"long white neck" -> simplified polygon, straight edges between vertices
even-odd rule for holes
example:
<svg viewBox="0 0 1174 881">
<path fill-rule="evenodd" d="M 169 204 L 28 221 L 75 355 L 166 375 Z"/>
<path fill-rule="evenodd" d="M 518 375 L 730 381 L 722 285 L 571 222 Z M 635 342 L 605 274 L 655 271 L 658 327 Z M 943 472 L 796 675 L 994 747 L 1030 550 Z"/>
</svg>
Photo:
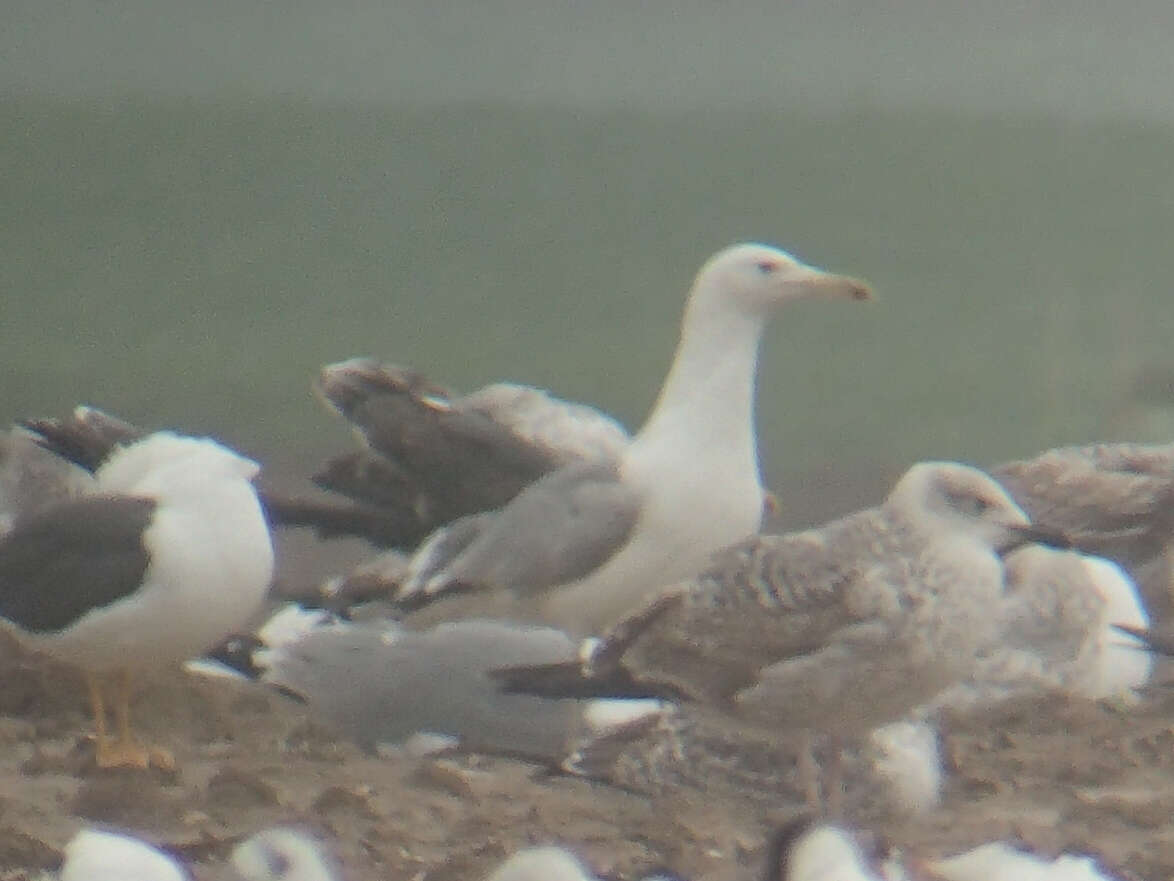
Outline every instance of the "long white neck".
<svg viewBox="0 0 1174 881">
<path fill-rule="evenodd" d="M 653 410 L 631 444 L 626 459 L 634 463 L 647 457 L 692 458 L 700 462 L 717 457 L 736 463 L 741 471 L 752 472 L 757 482 L 757 456 L 754 421 L 754 386 L 759 345 L 766 318 L 737 309 L 716 307 L 706 301 L 695 298 L 687 308 L 674 361 Z"/>
</svg>

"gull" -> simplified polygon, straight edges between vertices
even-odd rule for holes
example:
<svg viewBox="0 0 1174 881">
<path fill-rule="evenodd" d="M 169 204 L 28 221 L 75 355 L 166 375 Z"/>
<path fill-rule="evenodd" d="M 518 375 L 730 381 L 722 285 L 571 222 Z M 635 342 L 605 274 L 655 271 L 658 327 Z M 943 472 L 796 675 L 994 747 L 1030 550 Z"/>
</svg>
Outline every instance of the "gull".
<svg viewBox="0 0 1174 881">
<path fill-rule="evenodd" d="M 242 881 L 335 881 L 338 872 L 332 862 L 323 852 L 319 844 L 307 835 L 293 829 L 278 827 L 254 834 L 233 849 L 230 859 L 231 868 Z"/>
<path fill-rule="evenodd" d="M 82 829 L 65 846 L 64 859 L 60 874 L 60 881 L 189 881 L 190 876 L 175 860 L 161 851 L 136 838 L 94 829 Z"/>
<path fill-rule="evenodd" d="M 17 521 L 0 540 L 0 615 L 24 644 L 84 671 L 96 727 L 98 765 L 146 767 L 153 760 L 170 765 L 165 752 L 148 750 L 133 738 L 129 718 L 131 676 L 196 656 L 246 624 L 265 598 L 273 570 L 273 553 L 269 531 L 250 482 L 260 466 L 211 440 L 158 432 L 113 452 L 94 474 L 93 489 L 78 498 L 62 501 Z M 109 737 L 100 677 L 108 675 L 117 680 L 113 708 L 118 732 Z"/>
<path fill-rule="evenodd" d="M 382 752 L 399 748 L 412 752 L 474 752 L 515 758 L 585 776 L 616 751 L 659 721 L 663 705 L 655 700 L 596 700 L 554 699 L 503 693 L 489 673 L 498 667 L 573 660 L 576 656 L 576 642 L 557 629 L 493 620 L 462 620 L 415 632 L 391 620 L 342 621 L 321 609 L 304 609 L 292 602 L 277 610 L 255 635 L 234 637 L 212 656 L 235 670 L 304 702 L 311 711 L 366 750 Z M 220 673 L 203 660 L 185 665 L 191 672 Z"/>
<path fill-rule="evenodd" d="M 997 641 L 998 623 L 992 612 L 1003 599 L 1003 553 L 1039 537 L 1022 510 L 992 478 L 977 469 L 956 463 L 926 462 L 908 469 L 882 504 L 815 529 L 783 536 L 757 536 L 723 552 L 703 575 L 659 594 L 588 647 L 578 663 L 497 672 L 507 688 L 543 694 L 656 696 L 685 701 L 680 712 L 701 719 L 713 713 L 770 742 L 789 733 L 804 741 L 821 732 L 839 738 L 858 736 L 895 719 L 972 672 L 981 654 Z M 812 764 L 803 766 L 808 802 L 819 802 Z"/>
<path fill-rule="evenodd" d="M 1116 562 L 1134 579 L 1144 598 L 1148 614 L 1159 621 L 1174 612 L 1174 463 L 1174 444 L 1152 445 L 1117 443 L 1052 449 L 1026 460 L 1005 463 L 990 469 L 993 476 L 1001 482 L 1037 525 L 1065 535 L 1076 550 Z"/>
<path fill-rule="evenodd" d="M 592 460 L 558 469 L 524 489 L 449 560 L 425 580 L 409 580 L 401 589 L 398 601 L 411 608 L 456 591 L 487 589 L 512 592 L 547 622 L 580 633 L 597 631 L 659 588 L 700 572 L 714 552 L 759 530 L 766 494 L 760 482 L 754 424 L 754 381 L 760 339 L 769 316 L 784 303 L 808 299 L 864 300 L 872 296 L 864 282 L 812 268 L 776 248 L 742 243 L 715 254 L 699 271 L 688 299 L 675 358 L 658 399 L 642 428 L 617 457 Z"/>
</svg>

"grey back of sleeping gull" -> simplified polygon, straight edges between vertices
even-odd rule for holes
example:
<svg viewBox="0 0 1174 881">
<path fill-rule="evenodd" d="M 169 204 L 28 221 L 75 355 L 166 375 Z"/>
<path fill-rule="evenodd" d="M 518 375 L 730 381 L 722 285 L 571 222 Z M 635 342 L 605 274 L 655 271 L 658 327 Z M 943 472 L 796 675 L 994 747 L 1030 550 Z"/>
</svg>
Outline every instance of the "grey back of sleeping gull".
<svg viewBox="0 0 1174 881">
<path fill-rule="evenodd" d="M 1161 621 L 1174 612 L 1174 568 L 1171 549 L 1174 545 L 1174 444 L 1150 445 L 1119 443 L 1053 449 L 1030 459 L 996 465 L 991 473 L 1003 484 L 1036 524 L 1068 535 L 1075 549 L 1112 560 L 1126 569 L 1143 593 L 1149 615 Z"/>
<path fill-rule="evenodd" d="M 261 681 L 303 699 L 314 713 L 364 748 L 399 747 L 418 744 L 517 757 L 552 766 L 560 766 L 584 739 L 596 739 L 657 709 L 647 702 L 561 700 L 503 693 L 488 672 L 502 666 L 568 662 L 576 657 L 577 643 L 556 629 L 485 620 L 452 621 L 418 633 L 389 620 L 337 621 L 320 612 L 303 613 L 287 606 L 259 631 L 270 647 L 253 653 Z M 309 615 L 310 627 L 294 622 Z M 288 628 L 288 638 L 278 634 Z"/>
<path fill-rule="evenodd" d="M 639 433 L 617 459 L 568 466 L 529 486 L 497 515 L 477 539 L 427 582 L 406 584 L 399 599 L 413 606 L 454 591 L 480 589 L 510 590 L 540 606 L 543 619 L 580 633 L 597 631 L 662 586 L 700 572 L 713 552 L 759 530 L 765 494 L 759 477 L 753 415 L 754 377 L 760 339 L 769 314 L 786 301 L 815 298 L 866 299 L 871 295 L 863 282 L 817 270 L 772 247 L 739 244 L 716 254 L 700 269 L 687 304 L 675 359 L 654 408 Z"/>
</svg>

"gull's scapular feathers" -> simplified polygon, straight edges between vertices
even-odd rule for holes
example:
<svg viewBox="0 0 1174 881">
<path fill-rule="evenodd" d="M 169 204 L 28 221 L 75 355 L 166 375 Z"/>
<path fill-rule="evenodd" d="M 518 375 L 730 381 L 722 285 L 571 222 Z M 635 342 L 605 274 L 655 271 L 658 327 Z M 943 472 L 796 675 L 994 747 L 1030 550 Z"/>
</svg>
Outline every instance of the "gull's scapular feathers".
<svg viewBox="0 0 1174 881">
<path fill-rule="evenodd" d="M 598 631 L 663 586 L 701 572 L 712 553 L 759 530 L 765 493 L 760 481 L 754 425 L 754 379 L 760 338 L 768 316 L 787 301 L 814 298 L 867 299 L 870 291 L 862 282 L 815 269 L 772 247 L 748 244 L 732 246 L 711 258 L 699 271 L 688 300 L 674 362 L 645 425 L 617 457 L 570 465 L 530 485 L 477 532 L 477 536 L 425 581 L 411 581 L 401 590 L 400 601 L 414 607 L 454 591 L 485 589 L 512 592 L 548 622 L 582 633 Z"/>
</svg>

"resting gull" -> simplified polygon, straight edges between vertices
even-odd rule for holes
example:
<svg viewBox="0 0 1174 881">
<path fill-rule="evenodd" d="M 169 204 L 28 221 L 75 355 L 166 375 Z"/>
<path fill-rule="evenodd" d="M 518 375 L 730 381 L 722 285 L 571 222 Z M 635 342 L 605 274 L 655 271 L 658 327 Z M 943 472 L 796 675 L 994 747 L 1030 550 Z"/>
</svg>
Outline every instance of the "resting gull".
<svg viewBox="0 0 1174 881">
<path fill-rule="evenodd" d="M 82 829 L 65 846 L 64 861 L 60 874 L 60 881 L 189 881 L 189 875 L 172 857 L 136 838 L 96 829 Z"/>
<path fill-rule="evenodd" d="M 930 859 L 893 851 L 882 854 L 868 831 L 828 824 L 816 824 L 806 817 L 790 823 L 777 833 L 770 846 L 765 881 L 1116 881 L 1092 857 L 1062 853 L 1053 859 L 1025 851 L 1005 842 L 989 842 L 952 856 Z"/>
<path fill-rule="evenodd" d="M 990 470 L 1038 525 L 1065 534 L 1077 550 L 1114 561 L 1128 572 L 1143 594 L 1149 616 L 1160 621 L 1174 612 L 1174 585 L 1171 562 L 1174 545 L 1174 444 L 1150 445 L 1121 443 L 1052 449 L 1026 460 L 1003 463 Z"/>
<path fill-rule="evenodd" d="M 546 694 L 677 696 L 690 701 L 681 711 L 699 717 L 715 712 L 770 740 L 790 732 L 804 741 L 817 732 L 852 738 L 897 718 L 972 671 L 979 655 L 996 641 L 997 623 L 991 612 L 1002 598 L 1003 574 L 1000 554 L 1037 537 L 1024 513 L 992 478 L 969 466 L 942 462 L 915 464 L 898 482 L 883 504 L 813 530 L 789 535 L 755 537 L 723 553 L 703 576 L 657 595 L 647 606 L 620 621 L 578 664 L 498 672 L 507 687 Z M 818 803 L 810 764 L 804 772 L 808 801 Z"/>
<path fill-rule="evenodd" d="M 95 472 L 93 491 L 20 519 L 0 541 L 0 619 L 6 619 L 23 643 L 82 669 L 86 674 L 97 734 L 97 762 L 103 766 L 147 766 L 153 756 L 166 763 L 164 752 L 147 750 L 132 738 L 129 719 L 131 675 L 196 656 L 246 624 L 263 602 L 274 567 L 270 535 L 250 481 L 258 470 L 257 464 L 212 441 L 159 432 L 114 452 Z M 108 736 L 100 675 L 113 674 L 117 684 L 113 706 L 117 727 L 116 738 Z"/>
<path fill-rule="evenodd" d="M 336 868 L 317 842 L 305 834 L 293 829 L 278 827 L 257 833 L 235 847 L 230 858 L 231 866 L 241 881 L 335 881 L 337 874 Z"/>
<path fill-rule="evenodd" d="M 403 604 L 416 605 L 453 591 L 486 588 L 510 591 L 538 607 L 543 620 L 580 632 L 591 632 L 608 623 L 656 589 L 701 571 L 712 553 L 759 530 L 765 495 L 759 477 L 753 415 L 754 379 L 760 338 L 769 315 L 786 301 L 819 298 L 864 300 L 871 295 L 864 282 L 815 269 L 774 248 L 742 243 L 717 253 L 700 269 L 688 299 L 675 358 L 657 402 L 639 433 L 617 459 L 604 459 L 563 467 L 528 487 L 494 517 L 465 548 L 425 582 L 410 582 L 399 595 Z"/>
<path fill-rule="evenodd" d="M 306 703 L 310 710 L 345 736 L 368 750 L 450 751 L 475 752 L 511 757 L 578 774 L 589 774 L 619 748 L 623 739 L 633 739 L 660 720 L 661 704 L 657 701 L 552 699 L 502 692 L 489 672 L 499 667 L 572 661 L 576 656 L 577 644 L 565 634 L 552 628 L 489 620 L 462 620 L 416 632 L 390 620 L 341 621 L 324 610 L 304 609 L 293 603 L 281 607 L 253 636 L 234 637 L 212 655 L 214 659 Z M 197 673 L 217 673 L 217 669 L 203 660 L 186 665 Z"/>
</svg>

